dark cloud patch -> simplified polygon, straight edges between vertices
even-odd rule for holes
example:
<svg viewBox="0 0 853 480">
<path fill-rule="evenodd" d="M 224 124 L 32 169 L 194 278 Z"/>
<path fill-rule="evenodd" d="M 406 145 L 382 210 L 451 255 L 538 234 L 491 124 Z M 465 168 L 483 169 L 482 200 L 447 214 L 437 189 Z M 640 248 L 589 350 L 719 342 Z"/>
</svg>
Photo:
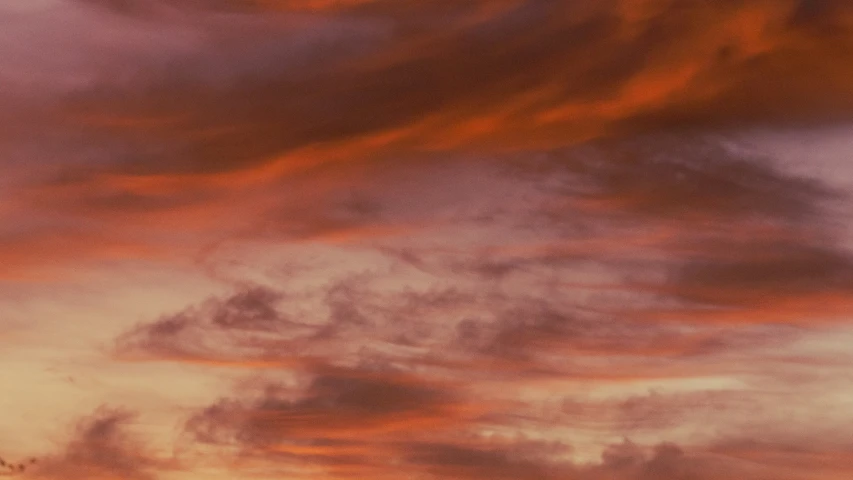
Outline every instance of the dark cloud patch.
<svg viewBox="0 0 853 480">
<path fill-rule="evenodd" d="M 134 421 L 134 415 L 128 412 L 119 410 L 101 409 L 92 416 L 81 421 L 76 428 L 75 435 L 60 455 L 44 458 L 32 471 L 33 478 L 56 479 L 97 479 L 120 478 L 131 480 L 151 480 L 159 478 L 159 473 L 171 468 L 168 462 L 147 454 L 145 446 L 127 431 L 128 426 Z"/>
<path fill-rule="evenodd" d="M 449 444 L 415 444 L 408 447 L 405 452 L 407 462 L 414 468 L 427 471 L 439 478 L 485 478 L 538 480 L 558 477 L 559 470 L 549 455 L 568 449 L 560 444 L 552 444 L 520 441 L 516 444 L 497 448 L 477 447 Z"/>
<path fill-rule="evenodd" d="M 828 15 L 832 8 L 833 0 L 799 0 L 796 5 L 790 19 L 791 23 L 796 26 L 806 25 L 818 21 Z"/>
<path fill-rule="evenodd" d="M 454 391 L 422 379 L 393 373 L 332 369 L 309 372 L 310 379 L 303 388 L 269 385 L 264 388 L 264 393 L 256 400 L 224 400 L 205 409 L 187 423 L 188 432 L 203 443 L 236 446 L 249 452 L 297 452 L 300 445 L 329 446 L 345 446 L 350 442 L 374 443 L 400 432 L 427 431 L 460 420 L 456 417 L 461 400 Z"/>
<path fill-rule="evenodd" d="M 817 222 L 828 203 L 839 198 L 839 193 L 832 191 L 818 181 L 789 175 L 777 169 L 770 160 L 745 151 L 739 151 L 719 139 L 705 137 L 653 136 L 618 142 L 605 142 L 555 153 L 541 159 L 529 170 L 536 176 L 550 175 L 565 182 L 555 190 L 566 194 L 569 208 L 574 202 L 580 210 L 588 209 L 594 216 L 623 215 L 626 220 L 639 223 L 645 218 L 661 221 L 684 221 L 716 227 L 744 222 L 766 222 L 786 224 L 797 222 Z M 519 169 L 530 168 L 519 162 Z"/>
<path fill-rule="evenodd" d="M 811 315 L 837 317 L 849 302 L 851 266 L 849 251 L 841 244 L 837 211 L 849 204 L 849 197 L 815 180 L 790 175 L 772 164 L 769 159 L 757 157 L 734 146 L 705 138 L 675 138 L 655 137 L 626 142 L 607 142 L 545 156 L 530 165 L 512 166 L 534 178 L 560 179 L 550 184 L 555 207 L 540 209 L 539 228 L 563 230 L 570 236 L 578 224 L 589 225 L 589 232 L 603 232 L 604 239 L 650 231 L 653 240 L 632 250 L 627 248 L 617 256 L 596 248 L 592 241 L 588 250 L 566 249 L 567 257 L 577 265 L 585 259 L 623 274 L 620 282 L 640 296 L 622 299 L 628 310 L 647 308 L 640 305 L 675 305 L 673 316 L 694 319 L 689 311 L 692 306 L 707 313 L 706 320 L 718 314 L 733 321 L 785 321 Z M 515 268 L 532 265 L 529 261 L 513 264 Z M 534 263 L 544 259 L 532 257 Z"/>
<path fill-rule="evenodd" d="M 612 469 L 619 470 L 635 466 L 643 461 L 644 453 L 641 447 L 625 438 L 622 443 L 609 445 L 602 453 L 601 460 L 603 466 Z"/>
<path fill-rule="evenodd" d="M 622 356 L 640 358 L 685 358 L 690 356 L 711 353 L 707 340 L 716 336 L 712 333 L 685 332 L 647 324 L 642 325 L 617 317 L 585 311 L 581 308 L 573 309 L 561 309 L 543 302 L 517 302 L 519 304 L 499 313 L 496 322 L 483 322 L 478 325 L 470 321 L 460 324 L 459 339 L 464 342 L 472 338 L 481 340 L 479 347 L 484 354 L 500 358 L 533 358 L 543 355 L 557 355 L 568 359 L 574 356 Z"/>
<path fill-rule="evenodd" d="M 269 329 L 282 320 L 282 314 L 275 308 L 275 304 L 281 299 L 281 294 L 264 288 L 252 288 L 229 298 L 220 305 L 212 318 L 212 322 L 216 325 L 225 328 L 256 329 Z"/>
<path fill-rule="evenodd" d="M 195 308 L 191 308 L 173 315 L 168 315 L 152 323 L 142 324 L 120 336 L 116 341 L 116 353 L 121 356 L 153 358 L 212 360 L 216 358 L 236 359 L 254 346 L 267 344 L 272 333 L 274 340 L 284 340 L 290 336 L 296 336 L 309 327 L 291 319 L 279 306 L 285 294 L 263 287 L 249 287 L 226 298 L 213 298 Z"/>
<path fill-rule="evenodd" d="M 133 0 L 77 0 L 82 4 L 104 9 L 108 11 L 124 15 L 138 16 L 151 14 L 151 4 L 156 4 L 156 2 L 147 2 L 147 9 L 146 2 L 141 2 Z"/>
<path fill-rule="evenodd" d="M 740 246 L 735 242 L 727 248 L 737 247 L 737 253 L 730 258 L 698 260 L 686 263 L 672 283 L 673 289 L 688 300 L 706 305 L 732 307 L 752 307 L 770 299 L 778 301 L 796 301 L 804 298 L 825 296 L 826 299 L 849 296 L 853 287 L 853 263 L 847 253 L 842 250 L 826 245 L 804 243 L 764 241 L 756 239 Z"/>
</svg>

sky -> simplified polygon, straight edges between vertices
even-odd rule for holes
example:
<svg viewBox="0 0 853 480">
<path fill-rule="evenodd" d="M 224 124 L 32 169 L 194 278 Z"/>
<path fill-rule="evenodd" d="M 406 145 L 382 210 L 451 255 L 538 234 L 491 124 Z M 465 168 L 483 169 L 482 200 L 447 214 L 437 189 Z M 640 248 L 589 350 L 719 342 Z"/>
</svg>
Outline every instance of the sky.
<svg viewBox="0 0 853 480">
<path fill-rule="evenodd" d="M 853 3 L 842 0 L 0 0 L 0 477 L 40 480 L 398 480 L 841 480 L 853 474 L 853 97 Z"/>
</svg>

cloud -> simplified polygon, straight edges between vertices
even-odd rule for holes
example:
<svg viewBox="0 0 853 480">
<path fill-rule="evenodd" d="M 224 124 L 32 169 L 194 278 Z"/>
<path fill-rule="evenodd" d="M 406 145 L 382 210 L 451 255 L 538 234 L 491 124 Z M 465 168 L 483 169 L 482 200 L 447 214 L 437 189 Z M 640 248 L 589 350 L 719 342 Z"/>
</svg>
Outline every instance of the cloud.
<svg viewBox="0 0 853 480">
<path fill-rule="evenodd" d="M 801 469 L 814 472 L 815 476 L 842 474 L 850 468 L 852 459 L 849 445 L 836 449 L 823 450 L 814 446 L 798 445 L 793 445 L 775 442 L 765 442 L 748 439 L 733 439 L 711 447 L 713 452 L 733 458 L 743 459 L 758 464 L 781 468 L 788 468 Z"/>
<path fill-rule="evenodd" d="M 453 415 L 459 407 L 452 391 L 408 376 L 389 372 L 374 372 L 332 368 L 309 373 L 311 378 L 303 389 L 292 392 L 284 386 L 267 385 L 262 397 L 254 403 L 246 405 L 226 401 L 213 405 L 190 420 L 187 427 L 202 441 L 216 441 L 224 437 L 250 448 L 275 450 L 279 447 L 286 452 L 286 443 L 303 440 L 336 440 L 355 439 L 365 435 L 379 437 L 401 431 L 441 428 L 443 423 L 454 421 Z"/>
<path fill-rule="evenodd" d="M 542 227 L 567 232 L 606 232 L 601 241 L 575 247 L 566 241 L 562 256 L 575 264 L 587 261 L 618 271 L 622 278 L 614 283 L 609 297 L 616 298 L 619 285 L 634 296 L 623 294 L 619 300 L 627 308 L 616 314 L 639 315 L 647 321 L 683 319 L 688 322 L 806 322 L 818 319 L 840 319 L 849 301 L 850 252 L 842 240 L 836 213 L 850 202 L 845 192 L 834 191 L 818 180 L 789 175 L 768 160 L 723 143 L 704 138 L 655 137 L 622 142 L 605 142 L 553 153 L 533 163 L 518 162 L 515 171 L 536 177 L 558 179 L 549 190 L 551 198 L 537 211 Z M 544 256 L 520 257 L 514 267 L 561 259 L 561 249 L 544 244 Z M 611 248 L 609 239 L 622 235 L 637 239 Z"/>
<path fill-rule="evenodd" d="M 714 144 L 657 143 L 588 145 L 576 151 L 555 152 L 539 163 L 506 165 L 521 183 L 545 186 L 522 226 L 512 223 L 509 231 L 543 233 L 570 247 L 577 223 L 605 240 L 639 227 L 654 233 L 638 246 L 623 246 L 620 256 L 601 255 L 604 247 L 588 241 L 561 262 L 558 248 L 543 256 L 518 255 L 526 250 L 510 243 L 458 250 L 413 246 L 386 249 L 375 267 L 307 288 L 296 277 L 278 278 L 266 287 L 247 287 L 129 331 L 117 341 L 116 356 L 239 367 L 250 374 L 291 380 L 256 382 L 254 396 L 242 389 L 201 411 L 188 424 L 188 433 L 202 445 L 237 450 L 239 458 L 298 476 L 322 473 L 335 477 L 388 476 L 405 469 L 431 477 L 494 478 L 509 474 L 519 478 L 664 479 L 773 478 L 781 472 L 771 465 L 746 465 L 739 459 L 723 459 L 707 445 L 740 432 L 758 432 L 778 421 L 767 410 L 791 393 L 790 384 L 764 396 L 755 394 L 755 378 L 776 378 L 761 348 L 782 348 L 809 328 L 812 320 L 800 311 L 793 315 L 766 301 L 806 303 L 824 315 L 828 312 L 822 285 L 839 286 L 834 292 L 846 298 L 846 252 L 836 241 L 830 206 L 843 198 L 818 182 L 787 175 L 767 162 Z M 539 432 L 599 445 L 616 437 L 634 436 L 646 443 L 669 437 L 683 447 L 664 446 L 649 455 L 645 449 L 607 450 L 600 464 L 584 465 L 565 452 L 538 456 L 518 450 L 521 440 L 493 441 Z M 372 202 L 352 222 L 374 222 L 388 211 Z M 806 468 L 798 465 L 787 478 L 809 478 Z M 778 428 L 795 439 L 800 427 L 790 424 Z M 564 392 L 582 387 L 596 393 L 588 397 Z M 777 324 L 789 318 L 798 328 L 786 330 Z M 382 206 L 382 190 L 370 197 Z"/>
<path fill-rule="evenodd" d="M 565 176 L 567 200 L 577 202 L 579 207 L 606 215 L 612 213 L 631 219 L 644 218 L 662 220 L 685 221 L 714 226 L 714 222 L 736 225 L 746 222 L 763 222 L 786 223 L 815 221 L 827 204 L 839 195 L 818 181 L 789 175 L 775 167 L 769 159 L 748 151 L 741 151 L 721 141 L 705 137 L 651 136 L 620 142 L 603 142 L 552 156 L 558 175 Z"/>
<path fill-rule="evenodd" d="M 399 372 L 316 366 L 299 374 L 297 383 L 259 383 L 253 391 L 261 391 L 257 396 L 245 390 L 234 398 L 222 400 L 198 412 L 186 424 L 187 432 L 200 447 L 227 448 L 237 452 L 238 456 L 269 466 L 288 467 L 291 474 L 322 471 L 329 475 L 344 478 L 369 472 L 381 478 L 395 470 L 392 464 L 399 455 L 395 453 L 395 444 L 457 427 L 478 414 L 482 407 L 466 404 L 451 385 Z"/>
<path fill-rule="evenodd" d="M 458 8 L 395 6 L 389 2 L 357 2 L 349 12 L 347 2 L 311 3 L 323 15 L 345 25 L 371 18 L 394 24 L 393 34 L 352 55 L 351 61 L 328 63 L 321 73 L 283 74 L 277 71 L 260 78 L 257 70 L 226 89 L 207 89 L 201 79 L 169 84 L 178 73 L 136 78 L 141 83 L 106 96 L 104 86 L 79 96 L 73 111 L 115 112 L 121 118 L 135 118 L 141 106 L 170 118 L 170 112 L 190 112 L 186 121 L 147 132 L 116 122 L 108 131 L 141 135 L 144 142 L 169 142 L 175 156 L 140 158 L 133 167 L 162 172 L 177 169 L 213 171 L 248 168 L 310 145 L 352 143 L 360 138 L 401 132 L 401 142 L 391 142 L 407 150 L 455 148 L 466 150 L 499 146 L 518 148 L 563 146 L 587 139 L 683 125 L 718 127 L 841 119 L 851 108 L 844 35 L 822 34 L 806 27 L 830 16 L 805 2 L 738 2 L 688 5 L 678 2 L 578 2 L 566 4 L 535 0 L 511 3 L 476 22 L 453 22 L 459 12 L 483 11 L 483 2 L 465 2 Z M 850 12 L 837 1 L 822 9 L 836 11 L 835 29 L 846 29 Z M 449 28 L 441 35 L 420 26 L 431 10 Z M 264 3 L 276 11 L 301 10 L 296 2 Z M 269 57 L 276 51 L 259 48 L 257 54 Z M 216 132 L 199 138 L 194 132 Z M 183 141 L 174 134 L 183 131 L 187 134 Z"/>
<path fill-rule="evenodd" d="M 425 429 L 410 423 L 396 423 L 397 428 L 378 435 L 374 427 L 379 424 L 393 425 L 405 411 L 412 415 L 426 406 L 449 405 L 441 387 L 435 390 L 420 384 L 415 386 L 392 374 L 336 370 L 319 373 L 298 389 L 269 385 L 255 403 L 223 401 L 194 416 L 187 425 L 188 431 L 208 447 L 226 442 L 241 448 L 242 475 L 258 475 L 264 478 L 282 471 L 298 479 L 320 474 L 333 478 L 354 478 L 368 473 L 378 478 L 391 478 L 403 472 L 425 478 L 484 478 L 612 480 L 674 480 L 688 478 L 715 480 L 726 478 L 806 480 L 845 473 L 851 460 L 846 450 L 828 450 L 734 439 L 703 448 L 682 446 L 671 443 L 644 445 L 625 439 L 607 446 L 597 461 L 586 463 L 570 461 L 572 447 L 561 441 L 537 441 L 520 436 L 440 433 L 461 417 L 451 415 Z M 38 460 L 23 473 L 28 478 L 114 478 L 151 479 L 174 467 L 165 462 L 143 454 L 139 444 L 123 430 L 134 416 L 118 411 L 102 410 L 82 422 L 63 454 Z M 383 403 L 388 393 L 402 393 L 404 402 Z M 374 432 L 369 435 L 359 434 L 366 425 Z M 198 465 L 211 463 L 209 458 Z"/>
<path fill-rule="evenodd" d="M 73 480 L 74 479 L 107 479 L 120 478 L 132 480 L 151 480 L 159 478 L 158 472 L 168 468 L 167 462 L 147 453 L 143 445 L 135 438 L 127 432 L 127 427 L 134 421 L 134 415 L 125 411 L 102 408 L 91 416 L 80 421 L 76 428 L 74 435 L 60 454 L 43 458 L 27 474 L 28 478 Z"/>
<path fill-rule="evenodd" d="M 756 240 L 740 247 L 738 253 L 729 258 L 707 259 L 698 258 L 681 267 L 670 285 L 675 293 L 695 307 L 699 316 L 705 308 L 709 320 L 714 318 L 716 309 L 720 319 L 734 321 L 753 321 L 803 322 L 807 319 L 817 320 L 839 318 L 851 303 L 851 278 L 853 267 L 847 252 L 818 244 Z"/>
<path fill-rule="evenodd" d="M 791 381 L 766 352 L 814 332 L 816 319 L 847 325 L 853 266 L 834 214 L 849 200 L 819 180 L 798 177 L 726 141 L 726 133 L 752 127 L 817 126 L 847 121 L 853 111 L 850 64 L 852 12 L 843 1 L 578 1 L 522 0 L 400 3 L 386 0 L 282 0 L 277 2 L 88 0 L 69 3 L 27 21 L 51 33 L 30 46 L 0 48 L 0 58 L 19 58 L 9 70 L 20 98 L 0 95 L 0 103 L 28 113 L 23 124 L 0 130 L 0 147 L 22 157 L 63 159 L 9 166 L 13 202 L 1 206 L 0 258 L 14 281 L 38 266 L 115 260 L 224 266 L 227 247 L 244 253 L 255 277 L 266 263 L 299 263 L 305 270 L 239 282 L 234 291 L 139 324 L 116 339 L 110 360 L 173 362 L 251 378 L 193 414 L 184 429 L 200 452 L 226 453 L 211 460 L 258 477 L 400 478 L 495 478 L 604 480 L 813 478 L 809 471 L 823 454 L 838 473 L 848 466 L 839 444 L 823 445 L 814 457 L 801 452 L 788 473 L 778 468 L 780 453 L 716 446 L 730 437 L 786 433 L 798 447 L 838 418 L 822 408 L 809 423 L 779 420 L 771 411 L 802 391 L 804 382 Z M 163 465 L 123 433 L 132 417 L 105 410 L 83 424 L 65 451 L 31 473 L 46 478 L 156 478 Z M 812 402 L 847 411 L 839 385 L 819 378 Z M 606 446 L 626 435 L 638 441 Z"/>
<path fill-rule="evenodd" d="M 127 71 L 119 75 L 112 68 L 66 67 L 87 80 L 80 86 L 40 98 L 32 134 L 13 137 L 38 139 L 30 155 L 57 156 L 44 139 L 77 146 L 57 149 L 81 160 L 57 166 L 15 192 L 29 217 L 61 212 L 65 221 L 75 220 L 90 236 L 138 240 L 139 247 L 185 252 L 226 239 L 268 235 L 284 239 L 352 243 L 404 236 L 445 219 L 446 204 L 418 211 L 399 192 L 386 196 L 396 175 L 376 172 L 424 172 L 429 161 L 451 165 L 477 160 L 500 167 L 508 155 L 531 164 L 539 157 L 565 157 L 574 178 L 592 190 L 581 192 L 571 208 L 640 215 L 698 216 L 702 213 L 770 216 L 811 215 L 810 202 L 825 193 L 809 182 L 777 177 L 756 159 L 738 159 L 696 136 L 675 136 L 667 142 L 654 138 L 663 132 L 728 131 L 747 125 L 763 127 L 797 123 L 842 121 L 851 107 L 846 57 L 849 9 L 839 2 L 734 2 L 688 5 L 681 2 L 552 2 L 539 0 L 495 2 L 469 1 L 451 5 L 441 1 L 403 7 L 392 2 L 194 2 L 179 7 L 175 2 L 94 2 L 111 8 L 92 8 L 91 2 L 73 3 L 73 35 L 93 31 L 81 55 L 99 50 L 107 37 L 124 39 L 104 64 L 122 64 Z M 355 191 L 371 210 L 346 208 L 341 191 Z M 679 141 L 684 162 L 661 157 L 656 150 L 671 151 Z M 473 184 L 472 197 L 491 186 Z M 21 268 L 38 261 L 35 253 Z M 92 25 L 103 18 L 103 32 Z M 156 33 L 167 29 L 169 42 Z M 431 196 L 421 189 L 411 195 Z"/>
<path fill-rule="evenodd" d="M 325 475 L 335 478 L 392 477 L 405 470 L 430 478 L 578 478 L 586 480 L 717 479 L 736 475 L 747 479 L 810 478 L 804 462 L 783 471 L 771 462 L 757 466 L 713 446 L 728 439 L 769 431 L 798 445 L 806 442 L 800 422 L 780 425 L 772 407 L 789 393 L 790 384 L 780 378 L 775 391 L 760 393 L 755 379 L 774 379 L 772 360 L 760 354 L 762 348 L 781 348 L 801 333 L 744 325 L 721 328 L 713 324 L 692 328 L 590 315 L 556 300 L 532 300 L 533 293 L 478 295 L 464 289 L 387 291 L 380 287 L 385 279 L 375 272 L 321 286 L 317 291 L 295 290 L 285 282 L 276 288 L 252 286 L 135 328 L 118 339 L 117 358 L 141 358 L 241 368 L 248 376 L 233 392 L 197 411 L 185 425 L 189 446 L 203 453 L 195 467 L 232 459 L 248 475 L 285 474 L 298 478 Z M 648 445 L 668 437 L 682 446 L 665 445 L 653 450 L 630 443 L 604 450 L 600 461 L 577 461 L 572 448 L 555 440 L 568 438 L 587 449 L 591 438 L 628 437 Z M 814 429 L 831 422 L 827 416 L 808 427 Z M 830 440 L 820 451 L 838 448 L 839 443 Z"/>
<path fill-rule="evenodd" d="M 592 369 L 574 368 L 556 359 L 571 357 L 607 359 L 613 357 L 633 360 L 633 365 L 623 365 L 622 376 L 682 375 L 686 372 L 653 367 L 658 361 L 697 358 L 772 341 L 773 336 L 755 332 L 718 329 L 685 331 L 665 325 L 639 324 L 537 297 L 548 293 L 538 290 L 514 294 L 478 291 L 482 286 L 388 292 L 377 286 L 395 277 L 365 273 L 297 294 L 285 294 L 287 288 L 249 286 L 228 297 L 214 298 L 176 314 L 164 316 L 154 322 L 141 324 L 118 337 L 113 354 L 124 361 L 171 361 L 250 369 L 308 368 L 324 362 L 353 366 L 374 363 L 413 372 L 421 368 L 436 369 L 454 377 L 467 374 L 510 379 L 544 376 L 614 379 L 609 365 Z"/>
<path fill-rule="evenodd" d="M 567 477 L 586 479 L 668 479 L 689 478 L 716 479 L 739 470 L 747 478 L 769 478 L 770 474 L 759 470 L 759 475 L 720 457 L 713 461 L 701 450 L 689 455 L 673 444 L 663 444 L 651 450 L 628 442 L 606 448 L 599 462 L 587 465 L 571 461 L 571 447 L 559 441 L 533 441 L 522 436 L 482 435 L 481 430 L 499 425 L 478 413 L 489 404 L 479 400 L 465 408 L 459 388 L 450 389 L 392 372 L 343 370 L 313 372 L 308 381 L 296 388 L 277 384 L 263 384 L 261 395 L 254 400 L 245 391 L 236 399 L 222 400 L 201 411 L 187 423 L 188 432 L 203 445 L 234 447 L 243 456 L 268 465 L 285 466 L 299 478 L 299 472 L 320 472 L 333 478 L 351 478 L 369 473 L 381 479 L 404 471 L 430 478 L 497 478 L 554 479 Z M 626 424 L 621 431 L 631 432 Z"/>
<path fill-rule="evenodd" d="M 481 1 L 402 7 L 391 2 L 262 2 L 240 15 L 218 11 L 231 2 L 197 2 L 178 15 L 133 22 L 124 17 L 102 15 L 109 32 L 130 31 L 115 63 L 147 66 L 120 75 L 89 72 L 87 85 L 45 102 L 50 134 L 81 138 L 106 150 L 106 161 L 73 170 L 64 187 L 67 194 L 47 188 L 42 199 L 49 208 L 110 211 L 133 215 L 185 210 L 184 219 L 199 216 L 204 208 L 228 209 L 218 201 L 251 186 L 263 185 L 319 165 L 397 159 L 448 151 L 479 155 L 507 149 L 547 151 L 592 139 L 630 136 L 651 130 L 671 130 L 672 124 L 716 127 L 748 123 L 766 125 L 842 116 L 850 107 L 843 35 L 823 34 L 804 28 L 835 13 L 837 28 L 844 29 L 848 9 L 839 3 L 765 2 L 685 5 L 679 2 L 575 2 L 569 4 L 535 0 L 503 3 L 492 11 Z M 177 49 L 163 49 L 151 36 L 167 27 Z M 90 30 L 83 7 L 76 8 L 77 36 Z M 121 10 L 145 9 L 140 2 L 102 2 Z M 283 13 L 273 18 L 261 12 L 265 8 Z M 299 5 L 318 8 L 306 17 Z M 444 25 L 440 35 L 430 21 Z M 799 72 L 823 72 L 803 78 Z"/>
<path fill-rule="evenodd" d="M 187 424 L 188 435 L 199 445 L 235 453 L 249 463 L 306 472 L 315 469 L 346 475 L 385 474 L 407 467 L 430 475 L 478 478 L 513 472 L 525 478 L 554 478 L 584 469 L 564 453 L 543 459 L 528 452 L 503 458 L 502 448 L 489 443 L 486 431 L 531 435 L 552 429 L 566 429 L 561 435 L 610 435 L 655 438 L 669 434 L 685 441 L 684 432 L 695 432 L 694 441 L 714 440 L 717 436 L 694 423 L 705 418 L 724 433 L 741 431 L 747 418 L 773 421 L 742 399 L 751 398 L 759 405 L 771 405 L 778 396 L 752 397 L 741 375 L 772 376 L 760 361 L 745 367 L 740 359 L 759 348 L 786 344 L 793 334 L 771 328 L 700 326 L 689 328 L 593 314 L 554 299 L 535 299 L 537 292 L 484 294 L 482 282 L 473 284 L 479 293 L 464 288 L 388 291 L 379 286 L 403 273 L 396 269 L 393 278 L 370 273 L 297 293 L 285 283 L 276 288 L 250 287 L 133 329 L 117 339 L 116 354 L 119 359 L 170 361 L 214 367 L 238 367 L 255 378 L 197 413 Z M 609 388 L 633 393 L 605 398 L 579 396 L 577 386 L 604 392 Z M 664 385 L 662 393 L 635 393 L 656 385 Z M 683 393 L 669 389 L 681 382 L 688 385 Z M 654 473 L 631 472 L 630 478 L 645 478 Z M 401 448 L 392 446 L 406 439 Z"/>
<path fill-rule="evenodd" d="M 554 461 L 548 456 L 568 448 L 559 443 L 525 442 L 520 441 L 514 444 L 491 446 L 472 446 L 436 443 L 412 444 L 405 453 L 407 462 L 414 468 L 424 470 L 437 478 L 469 478 L 473 479 L 490 478 L 535 479 L 558 478 L 561 468 L 566 470 L 567 465 Z"/>
<path fill-rule="evenodd" d="M 124 358 L 152 357 L 168 360 L 185 360 L 216 363 L 216 359 L 227 365 L 229 357 L 238 364 L 244 362 L 251 367 L 264 358 L 246 358 L 253 353 L 252 346 L 265 346 L 270 334 L 275 335 L 272 340 L 279 343 L 291 336 L 298 336 L 300 331 L 311 331 L 310 325 L 300 325 L 279 311 L 278 305 L 283 297 L 282 293 L 262 287 L 251 287 L 226 299 L 212 299 L 198 308 L 192 308 L 174 315 L 165 316 L 154 323 L 141 325 L 123 334 L 117 341 L 117 352 Z"/>
</svg>

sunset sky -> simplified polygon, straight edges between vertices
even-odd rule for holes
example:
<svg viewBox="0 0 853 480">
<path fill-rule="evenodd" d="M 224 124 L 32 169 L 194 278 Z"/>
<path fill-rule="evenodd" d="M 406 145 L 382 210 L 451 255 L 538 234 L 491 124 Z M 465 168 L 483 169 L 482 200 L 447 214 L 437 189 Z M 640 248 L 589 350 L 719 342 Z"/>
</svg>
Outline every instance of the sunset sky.
<svg viewBox="0 0 853 480">
<path fill-rule="evenodd" d="M 0 477 L 46 480 L 849 480 L 853 474 L 853 4 L 850 0 L 0 0 Z"/>
</svg>

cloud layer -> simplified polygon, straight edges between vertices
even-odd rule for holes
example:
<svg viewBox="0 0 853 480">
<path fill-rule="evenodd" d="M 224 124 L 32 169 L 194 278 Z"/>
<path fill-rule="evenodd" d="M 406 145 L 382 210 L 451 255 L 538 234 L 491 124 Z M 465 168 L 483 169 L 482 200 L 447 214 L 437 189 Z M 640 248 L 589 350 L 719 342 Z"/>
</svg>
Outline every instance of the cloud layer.
<svg viewBox="0 0 853 480">
<path fill-rule="evenodd" d="M 325 478 L 676 480 L 845 478 L 853 466 L 853 446 L 842 427 L 850 423 L 850 356 L 845 349 L 853 290 L 848 191 L 837 186 L 852 173 L 836 165 L 829 174 L 804 174 L 745 141 L 763 130 L 798 135 L 847 125 L 853 115 L 853 8 L 842 0 L 578 0 L 475 0 L 408 2 L 385 0 L 58 0 L 0 9 L 0 197 L 0 324 L 22 319 L 1 359 L 25 381 L 62 364 L 64 383 L 98 404 L 148 391 L 127 410 L 98 409 L 24 468 L 0 464 L 0 473 L 42 479 Z M 171 296 L 145 291 L 153 271 Z M 28 400 L 13 391 L 1 406 L 10 412 Z M 57 411 L 86 411 L 71 395 Z M 24 299 L 45 306 L 38 316 L 23 308 Z M 187 277 L 217 286 L 206 296 Z M 120 289 L 138 292 L 127 302 L 111 296 Z M 86 304 L 110 304 L 89 316 Z M 120 332 L 103 345 L 104 331 Z"/>
</svg>

